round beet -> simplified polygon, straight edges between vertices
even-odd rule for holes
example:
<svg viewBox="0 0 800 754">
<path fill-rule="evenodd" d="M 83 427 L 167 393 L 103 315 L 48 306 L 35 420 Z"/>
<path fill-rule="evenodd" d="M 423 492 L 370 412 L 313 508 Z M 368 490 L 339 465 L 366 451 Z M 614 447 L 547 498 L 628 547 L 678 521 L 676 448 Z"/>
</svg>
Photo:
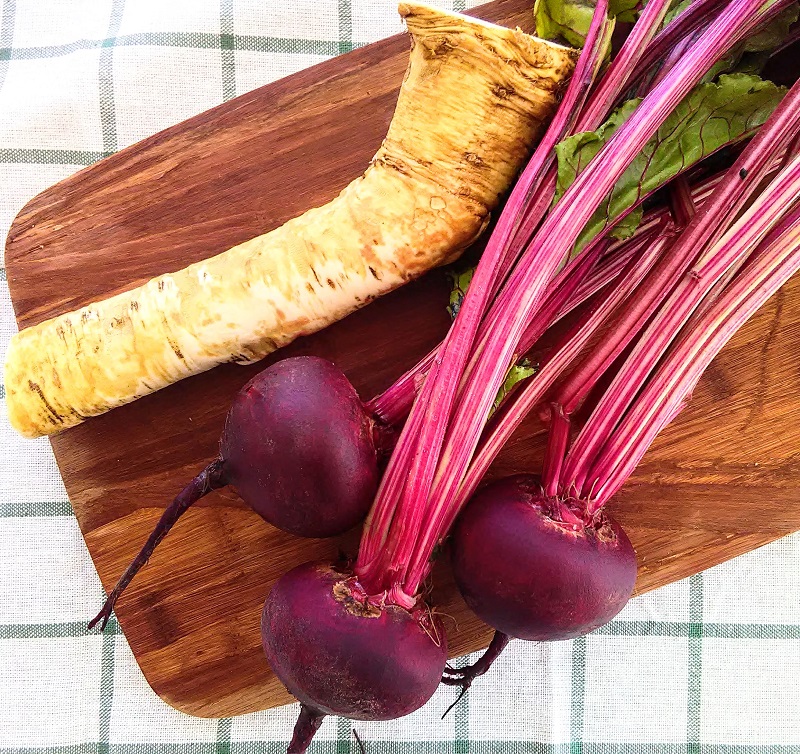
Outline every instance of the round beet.
<svg viewBox="0 0 800 754">
<path fill-rule="evenodd" d="M 440 621 L 423 605 L 411 610 L 391 605 L 377 607 L 369 604 L 354 577 L 327 564 L 308 563 L 289 571 L 273 586 L 263 609 L 261 627 L 264 651 L 277 677 L 304 706 L 319 715 L 333 714 L 359 720 L 387 720 L 409 714 L 425 704 L 437 688 L 447 659 L 446 637 Z"/>
<path fill-rule="evenodd" d="M 194 503 L 212 490 L 231 484 L 245 503 L 275 527 L 302 537 L 324 537 L 338 535 L 357 525 L 366 515 L 377 490 L 379 478 L 378 449 L 384 441 L 384 429 L 377 424 L 344 374 L 333 363 L 318 357 L 294 357 L 277 362 L 254 377 L 237 393 L 229 410 L 222 435 L 219 456 L 194 478 L 165 510 L 145 545 L 119 580 L 99 614 L 89 623 L 90 628 L 100 621 L 104 628 L 119 596 L 182 514 Z"/>
<path fill-rule="evenodd" d="M 316 357 L 297 357 L 279 361 L 255 377 L 237 394 L 227 416 L 220 449 L 225 479 L 252 509 L 277 528 L 304 537 L 328 537 L 343 533 L 363 520 L 375 495 L 379 478 L 373 421 L 347 377 L 332 362 Z"/>
<path fill-rule="evenodd" d="M 538 479 L 528 475 L 516 475 L 488 485 L 473 497 L 461 514 L 453 531 L 451 552 L 455 579 L 468 606 L 486 623 L 508 636 L 528 640 L 553 640 L 570 639 L 588 633 L 611 620 L 629 600 L 636 580 L 636 555 L 622 527 L 602 511 L 587 521 L 576 509 L 566 509 L 566 516 L 559 513 L 559 506 L 545 497 Z"/>
</svg>

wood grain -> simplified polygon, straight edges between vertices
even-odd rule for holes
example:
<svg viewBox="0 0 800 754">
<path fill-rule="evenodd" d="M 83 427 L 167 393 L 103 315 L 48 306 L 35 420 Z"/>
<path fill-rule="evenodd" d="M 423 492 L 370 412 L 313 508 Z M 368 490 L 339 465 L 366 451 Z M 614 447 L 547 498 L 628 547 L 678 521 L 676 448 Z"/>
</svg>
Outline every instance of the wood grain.
<svg viewBox="0 0 800 754">
<path fill-rule="evenodd" d="M 26 326 L 199 260 L 276 226 L 312 206 L 326 202 L 364 169 L 386 131 L 407 59 L 407 38 L 394 37 L 335 59 L 255 91 L 158 134 L 76 174 L 33 199 L 14 221 L 6 247 L 7 276 L 19 324 Z M 800 282 L 792 282 L 745 327 L 712 366 L 683 416 L 663 433 L 612 507 L 636 545 L 640 563 L 639 593 L 682 578 L 800 528 L 800 363 L 794 349 L 800 335 Z M 354 549 L 356 531 L 338 541 L 301 541 L 272 529 L 225 490 L 189 512 L 119 603 L 118 618 L 149 683 L 170 705 L 199 716 L 231 716 L 290 701 L 261 654 L 258 626 L 261 606 L 273 580 L 292 565 Z M 233 394 L 263 365 L 221 367 L 63 433 L 52 442 L 69 495 L 103 584 L 110 589 L 151 529 L 165 504 L 215 453 L 225 411 Z M 365 397 L 374 395 L 436 343 L 447 328 L 446 285 L 439 271 L 379 301 L 321 333 L 296 343 L 275 357 L 311 352 L 337 361 Z M 439 567 L 433 597 L 438 610 L 452 616 L 451 651 L 454 656 L 486 645 L 488 630 L 465 611 L 444 564 Z M 538 467 L 544 429 L 533 419 L 520 430 L 491 472 L 493 476 Z M 484 18 L 530 30 L 530 0 L 500 0 L 478 10 Z"/>
</svg>

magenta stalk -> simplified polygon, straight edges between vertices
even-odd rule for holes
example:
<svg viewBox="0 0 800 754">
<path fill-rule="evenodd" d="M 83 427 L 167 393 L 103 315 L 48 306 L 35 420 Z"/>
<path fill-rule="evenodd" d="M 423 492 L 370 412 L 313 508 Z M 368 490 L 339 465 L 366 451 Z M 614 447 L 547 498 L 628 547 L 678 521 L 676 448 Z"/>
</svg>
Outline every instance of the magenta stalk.
<svg viewBox="0 0 800 754">
<path fill-rule="evenodd" d="M 407 568 L 404 590 L 412 594 L 427 575 L 431 555 L 444 533 L 445 522 L 452 519 L 452 505 L 480 437 L 482 428 L 521 336 L 521 325 L 540 302 L 544 288 L 570 251 L 585 224 L 630 163 L 670 113 L 715 62 L 739 37 L 750 15 L 760 7 L 758 0 L 733 0 L 719 15 L 689 52 L 646 97 L 643 102 L 580 174 L 545 220 L 487 317 L 487 331 L 495 335 L 476 345 L 472 369 L 465 374 L 465 386 L 459 395 L 458 408 L 451 420 L 442 450 L 448 464 L 431 489 L 425 528 L 414 546 L 414 555 Z M 420 508 L 428 496 L 415 489 Z"/>
<path fill-rule="evenodd" d="M 385 532 L 396 511 L 406 530 L 413 531 L 419 527 L 424 510 L 416 501 L 426 499 L 429 495 L 461 378 L 482 318 L 491 301 L 502 261 L 534 184 L 547 160 L 551 158 L 552 146 L 563 136 L 564 120 L 559 114 L 548 130 L 554 137 L 546 137 L 537 149 L 516 185 L 484 252 L 455 321 L 430 369 L 412 410 L 411 417 L 428 415 L 420 430 L 412 432 L 408 423 L 401 433 L 395 453 L 390 460 L 363 537 L 355 570 L 367 584 L 379 592 L 383 582 L 392 587 L 394 565 L 390 561 L 378 568 L 364 565 L 376 563 L 380 537 L 370 537 L 371 531 Z M 599 0 L 584 50 L 579 60 L 576 72 L 567 92 L 574 101 L 562 102 L 559 112 L 568 112 L 585 94 L 587 73 L 593 71 L 600 53 L 597 44 L 606 25 L 607 0 Z M 404 550 L 413 546 L 413 537 L 399 539 Z M 398 463 L 398 458 L 409 459 L 411 463 Z M 410 485 L 405 484 L 407 477 L 413 481 Z M 409 456 L 411 446 L 417 449 Z M 392 552 L 393 559 L 397 561 L 397 554 Z"/>
<path fill-rule="evenodd" d="M 800 125 L 800 89 L 795 86 L 786 96 L 754 138 L 727 172 L 726 177 L 680 237 L 671 254 L 646 283 L 641 295 L 656 298 L 670 290 L 701 250 L 720 237 L 731 218 L 736 216 L 773 165 L 776 154 L 784 150 Z M 603 441 L 618 421 L 677 330 L 700 301 L 693 297 L 679 315 L 674 315 L 678 324 L 667 324 L 663 317 L 651 324 L 624 364 L 572 446 L 564 470 L 564 482 L 582 490 L 593 460 Z"/>
</svg>

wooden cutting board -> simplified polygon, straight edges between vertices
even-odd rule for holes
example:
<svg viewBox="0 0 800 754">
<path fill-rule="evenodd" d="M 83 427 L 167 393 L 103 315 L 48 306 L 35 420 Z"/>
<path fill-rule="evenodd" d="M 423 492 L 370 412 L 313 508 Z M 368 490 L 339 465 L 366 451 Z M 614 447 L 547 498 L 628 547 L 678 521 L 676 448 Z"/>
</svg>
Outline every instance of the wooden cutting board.
<svg viewBox="0 0 800 754">
<path fill-rule="evenodd" d="M 331 198 L 366 167 L 386 131 L 407 60 L 408 39 L 401 35 L 347 54 L 250 93 L 156 135 L 82 171 L 34 198 L 16 217 L 5 248 L 8 281 L 20 327 L 28 326 L 224 250 Z M 685 413 L 663 433 L 612 507 L 636 546 L 640 564 L 638 593 L 664 585 L 800 529 L 800 360 L 795 349 L 800 333 L 800 280 L 789 284 L 736 338 L 712 365 Z M 118 619 L 150 684 L 170 705 L 199 716 L 234 716 L 290 701 L 260 652 L 259 611 L 272 582 L 288 568 L 312 558 L 331 558 L 340 547 L 353 552 L 357 532 L 339 541 L 302 541 L 272 529 L 228 491 L 212 494 L 185 516 L 118 604 Z M 231 396 L 262 367 L 223 366 L 63 433 L 51 440 L 73 507 L 104 586 L 109 589 L 140 546 L 171 496 L 213 456 Z M 317 354 L 337 361 L 365 397 L 373 396 L 438 342 L 447 327 L 447 287 L 442 272 L 436 272 L 316 335 L 302 340 L 276 355 Z M 440 566 L 433 598 L 438 609 L 450 617 L 452 655 L 484 647 L 490 633 L 461 604 L 444 565 Z M 539 467 L 544 429 L 533 419 L 524 426 L 493 469 L 492 476 Z M 531 30 L 530 0 L 499 0 L 476 11 L 486 19 Z"/>
</svg>

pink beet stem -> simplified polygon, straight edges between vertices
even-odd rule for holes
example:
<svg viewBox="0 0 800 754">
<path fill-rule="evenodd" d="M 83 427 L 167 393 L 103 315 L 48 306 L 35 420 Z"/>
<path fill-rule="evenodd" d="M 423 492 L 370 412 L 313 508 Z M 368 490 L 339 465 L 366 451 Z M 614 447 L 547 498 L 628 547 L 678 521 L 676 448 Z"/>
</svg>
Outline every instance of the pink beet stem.
<svg viewBox="0 0 800 754">
<path fill-rule="evenodd" d="M 783 151 L 792 138 L 800 118 L 799 96 L 793 87 L 727 173 L 726 177 L 679 238 L 672 251 L 644 282 L 637 298 L 658 302 L 671 290 L 685 270 L 692 264 L 701 250 L 721 237 L 730 221 L 741 210 L 772 166 L 776 153 Z M 562 475 L 562 482 L 582 490 L 595 456 L 655 365 L 677 330 L 686 321 L 678 318 L 678 324 L 673 327 L 660 318 L 650 324 L 579 434 L 571 448 Z M 687 318 L 700 298 L 685 306 Z"/>
<path fill-rule="evenodd" d="M 396 451 L 392 456 L 384 475 L 385 485 L 397 493 L 392 496 L 379 493 L 374 504 L 376 513 L 363 535 L 356 568 L 363 581 L 375 585 L 386 580 L 383 575 L 392 574 L 396 565 L 406 561 L 399 559 L 409 546 L 413 548 L 413 537 L 397 537 L 397 547 L 402 551 L 399 556 L 394 548 L 385 550 L 387 557 L 377 566 L 365 566 L 374 563 L 382 534 L 372 535 L 398 512 L 402 528 L 412 532 L 418 529 L 425 509 L 420 503 L 428 498 L 460 380 L 483 315 L 500 283 L 499 274 L 503 259 L 531 193 L 552 157 L 553 147 L 563 136 L 567 123 L 563 114 L 557 115 L 516 184 L 478 265 L 458 315 L 429 371 L 411 414 L 427 415 L 420 431 L 410 432 L 408 423 L 401 434 Z M 606 16 L 607 0 L 599 0 L 587 41 L 588 54 L 582 54 L 558 113 L 570 113 L 586 94 L 598 52 L 594 46 L 607 22 Z M 406 445 L 415 447 L 410 456 L 404 456 Z"/>
<path fill-rule="evenodd" d="M 635 299 L 624 312 L 616 310 L 610 315 L 618 321 L 608 323 L 606 337 L 563 382 L 557 394 L 551 401 L 552 415 L 558 418 L 558 423 L 551 425 L 546 453 L 543 480 L 548 495 L 554 498 L 561 493 L 560 475 L 564 465 L 571 425 L 571 418 L 610 367 L 630 344 L 653 313 L 659 300 L 655 296 L 649 301 L 637 292 Z M 691 189 L 684 176 L 680 176 L 670 185 L 674 218 L 679 227 L 685 226 L 693 217 L 695 210 Z"/>
<path fill-rule="evenodd" d="M 526 383 L 522 389 L 501 411 L 488 428 L 465 477 L 451 515 L 453 521 L 461 508 L 472 495 L 491 464 L 530 411 L 540 402 L 547 391 L 574 361 L 589 341 L 607 322 L 610 313 L 616 310 L 630 295 L 635 293 L 638 284 L 668 247 L 670 237 L 664 235 L 653 241 L 647 237 L 640 242 L 644 252 L 641 257 L 634 257 L 616 283 L 605 294 L 594 310 L 586 314 L 562 341 L 539 372 Z"/>
<path fill-rule="evenodd" d="M 654 36 L 669 7 L 671 0 L 652 0 L 644 10 L 612 62 L 590 94 L 588 103 L 577 107 L 568 116 L 570 125 L 563 136 L 598 129 L 611 112 L 618 97 L 624 90 L 628 78 L 643 54 L 648 43 Z M 539 195 L 524 219 L 513 241 L 501 272 L 501 279 L 505 279 L 514 262 L 530 241 L 549 209 L 556 191 L 557 179 L 557 167 L 554 154 L 545 176 L 540 182 Z M 609 40 L 603 39 L 599 45 L 604 50 Z M 604 34 L 614 31 L 611 25 L 607 25 Z M 602 61 L 602 57 L 595 61 L 595 67 Z"/>
<path fill-rule="evenodd" d="M 635 468 L 660 430 L 678 414 L 706 368 L 735 333 L 800 267 L 800 207 L 794 207 L 764 240 L 748 261 L 743 271 L 713 303 L 691 329 L 685 331 L 669 353 L 606 445 L 598 464 L 608 471 L 598 489 L 598 500 L 608 500 L 615 494 Z"/>
<path fill-rule="evenodd" d="M 696 207 L 693 198 L 691 188 L 684 174 L 679 176 L 669 183 L 669 203 L 676 227 L 680 229 L 686 228 L 696 213 Z"/>
<path fill-rule="evenodd" d="M 411 532 L 419 532 L 425 513 L 424 501 L 429 498 L 461 380 L 484 314 L 491 302 L 505 254 L 532 190 L 567 125 L 557 113 L 554 128 L 549 128 L 515 186 L 480 261 L 450 332 L 446 339 L 445 351 L 438 370 L 427 375 L 422 395 L 430 391 L 429 401 L 419 400 L 411 411 L 426 410 L 426 422 L 416 439 L 416 454 L 410 467 L 396 466 L 387 470 L 408 478 L 398 509 L 402 529 Z M 397 536 L 395 547 L 387 548 L 382 570 L 393 586 L 395 577 L 400 576 L 415 548 L 415 537 Z M 576 97 L 585 95 L 599 56 L 599 50 L 596 55 L 582 55 L 569 87 L 576 89 Z M 606 18 L 606 0 L 597 4 L 586 47 L 590 51 L 598 49 L 595 40 L 601 38 L 609 25 Z M 562 102 L 559 113 L 565 110 Z"/>
<path fill-rule="evenodd" d="M 608 116 L 614 104 L 612 93 L 621 91 L 625 87 L 624 73 L 633 69 L 641 55 L 647 55 L 647 43 L 662 16 L 662 9 L 669 5 L 669 0 L 659 0 L 648 5 L 612 64 L 596 87 L 588 106 L 579 108 L 589 89 L 584 69 L 581 76 L 574 76 L 575 86 L 568 89 L 563 102 L 545 136 L 546 142 L 536 150 L 538 176 L 531 183 L 529 205 L 519 223 L 518 228 L 505 254 L 493 287 L 492 297 L 496 294 L 520 254 L 530 240 L 551 206 L 556 189 L 555 143 L 576 132 L 597 129 Z M 439 350 L 438 345 L 414 367 L 402 375 L 390 388 L 367 404 L 368 409 L 390 426 L 398 426 L 408 416 L 418 391 Z M 657 215 L 654 221 L 659 223 L 662 210 L 654 210 L 644 217 L 637 232 L 644 230 L 651 215 Z M 714 176 L 698 185 L 697 190 L 711 191 L 718 177 Z M 649 198 L 648 194 L 640 197 L 639 204 Z M 712 0 L 701 0 L 690 8 L 705 2 L 707 4 Z M 586 300 L 587 296 L 575 304 L 572 309 Z M 625 65 L 615 65 L 617 60 L 624 61 Z M 586 280 L 587 287 L 597 283 Z M 540 318 L 533 327 L 542 325 Z M 619 220 L 632 211 L 632 206 Z M 591 108 L 590 112 L 582 113 L 587 107 Z M 527 342 L 536 342 L 526 337 Z M 714 5 L 721 0 L 713 0 Z"/>
<path fill-rule="evenodd" d="M 414 555 L 407 568 L 404 589 L 413 594 L 427 574 L 432 553 L 444 532 L 444 524 L 453 518 L 451 509 L 481 433 L 482 428 L 521 335 L 521 325 L 541 302 L 543 290 L 571 250 L 584 226 L 631 162 L 668 116 L 704 74 L 740 36 L 749 16 L 760 7 L 761 0 L 733 0 L 717 17 L 700 39 L 634 112 L 579 175 L 544 222 L 487 317 L 489 337 L 477 345 L 473 366 L 467 373 L 466 386 L 459 396 L 457 411 L 452 418 L 441 453 L 443 471 L 437 477 L 430 498 L 420 498 L 416 504 L 429 509 L 424 528 L 417 541 L 406 548 Z"/>
<path fill-rule="evenodd" d="M 731 264 L 748 255 L 757 248 L 773 227 L 780 223 L 783 216 L 800 195 L 800 157 L 796 157 L 790 165 L 781 172 L 721 239 L 705 252 L 699 260 L 684 275 L 679 284 L 660 310 L 643 337 L 642 343 L 650 347 L 660 359 L 697 305 Z M 589 512 L 597 511 L 608 499 L 611 486 L 607 481 L 618 466 L 624 465 L 627 448 L 623 432 L 617 440 L 610 442 L 606 439 L 581 488 L 584 497 L 591 488 L 597 490 L 591 501 Z M 636 368 L 631 370 L 637 380 L 638 393 L 651 369 L 645 373 L 640 362 L 634 362 Z M 648 405 L 638 402 L 638 413 L 647 413 Z M 698 332 L 695 339 L 702 340 L 704 333 Z M 647 359 L 650 354 L 642 348 Z M 713 306 L 708 311 L 715 311 L 717 307 Z"/>
<path fill-rule="evenodd" d="M 582 109 L 575 128 L 576 132 L 591 131 L 596 130 L 608 116 L 615 103 L 628 86 L 628 80 L 632 72 L 646 53 L 647 47 L 655 36 L 671 4 L 671 0 L 651 0 L 647 4 L 600 81 L 595 88 L 586 106 Z"/>
<path fill-rule="evenodd" d="M 655 65 L 664 60 L 662 68 L 668 71 L 680 58 L 685 51 L 684 39 L 694 40 L 695 32 L 703 31 L 715 18 L 720 13 L 719 8 L 726 0 L 696 0 L 656 35 L 636 65 L 635 69 L 626 83 L 629 87 L 644 77 Z M 766 2 L 761 7 L 750 12 L 745 24 L 741 25 L 741 31 L 734 43 L 752 34 L 755 30 L 769 22 L 791 4 L 791 0 L 780 0 L 767 7 Z M 661 81 L 664 75 L 660 71 L 656 74 L 658 81 L 651 82 L 650 89 Z"/>
<path fill-rule="evenodd" d="M 637 92 L 637 96 L 643 96 L 652 87 L 658 85 L 661 81 L 687 51 L 694 44 L 696 40 L 704 31 L 706 24 L 702 24 L 693 32 L 681 40 L 670 50 L 657 70 L 651 78 L 645 77 L 641 80 Z"/>
<path fill-rule="evenodd" d="M 561 468 L 567 449 L 570 436 L 571 424 L 569 419 L 565 414 L 561 405 L 552 402 L 550 413 L 550 426 L 542 473 L 542 486 L 547 497 L 555 500 L 558 496 L 558 482 Z"/>
<path fill-rule="evenodd" d="M 554 318 L 548 319 L 549 308 L 537 313 L 527 325 L 520 344 L 519 353 L 525 353 L 537 342 L 542 333 L 558 321 L 577 308 L 615 279 L 639 248 L 631 242 L 646 235 L 662 223 L 669 211 L 659 208 L 646 214 L 630 239 L 616 242 L 596 265 L 578 268 L 567 266 L 553 281 L 553 290 L 548 296 L 548 307 L 555 302 L 555 295 L 561 296 L 568 279 L 577 284 L 571 297 L 564 297 L 561 308 L 554 313 Z M 408 415 L 420 385 L 434 361 L 440 347 L 439 344 L 412 368 L 406 372 L 387 390 L 366 404 L 369 411 L 390 426 L 399 426 Z M 716 175 L 693 188 L 693 195 L 700 197 L 705 196 L 712 190 L 714 181 L 719 180 Z"/>
</svg>

